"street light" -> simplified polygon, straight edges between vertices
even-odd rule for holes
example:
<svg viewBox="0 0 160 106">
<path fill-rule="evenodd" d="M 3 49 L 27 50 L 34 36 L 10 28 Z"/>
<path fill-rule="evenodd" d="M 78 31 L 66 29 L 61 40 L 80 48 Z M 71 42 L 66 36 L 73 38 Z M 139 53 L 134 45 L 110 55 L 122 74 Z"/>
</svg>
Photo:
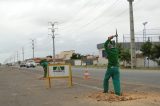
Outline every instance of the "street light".
<svg viewBox="0 0 160 106">
<path fill-rule="evenodd" d="M 146 40 L 146 30 L 145 25 L 149 22 L 147 22 L 141 23 L 144 25 L 143 34 L 143 42 L 147 41 Z"/>
<path fill-rule="evenodd" d="M 144 25 L 143 34 L 143 42 L 147 41 L 146 40 L 146 30 L 145 25 L 149 22 L 147 22 L 141 23 Z M 146 58 L 144 56 L 144 68 L 146 65 Z"/>
</svg>

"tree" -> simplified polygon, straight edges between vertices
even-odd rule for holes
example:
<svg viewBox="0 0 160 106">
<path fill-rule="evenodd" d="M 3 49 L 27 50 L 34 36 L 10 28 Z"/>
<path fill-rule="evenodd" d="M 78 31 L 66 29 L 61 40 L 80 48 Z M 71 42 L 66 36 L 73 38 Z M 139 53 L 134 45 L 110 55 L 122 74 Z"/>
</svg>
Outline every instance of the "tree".
<svg viewBox="0 0 160 106">
<path fill-rule="evenodd" d="M 142 45 L 140 50 L 142 51 L 143 56 L 147 56 L 150 60 L 151 55 L 152 43 L 149 41 L 146 42 Z"/>
<path fill-rule="evenodd" d="M 131 59 L 131 55 L 129 49 L 123 49 L 121 52 L 121 58 L 119 58 L 123 61 L 127 61 L 125 62 L 130 63 Z"/>
<path fill-rule="evenodd" d="M 148 57 L 148 68 L 149 66 L 149 59 L 151 59 L 152 47 L 152 43 L 150 41 L 146 41 L 148 42 L 145 42 L 142 46 L 140 50 L 142 51 L 143 56 Z"/>
<path fill-rule="evenodd" d="M 71 59 L 81 59 L 81 55 L 77 53 L 73 53 Z"/>
<path fill-rule="evenodd" d="M 121 48 L 123 47 L 119 44 L 118 43 L 117 47 L 119 50 L 119 57 L 122 62 L 123 60 L 123 65 L 125 62 L 130 63 L 131 59 L 131 55 L 129 49 Z"/>
<path fill-rule="evenodd" d="M 154 62 L 155 60 L 160 67 L 160 44 L 158 45 L 154 45 L 151 51 L 151 58 Z"/>
</svg>

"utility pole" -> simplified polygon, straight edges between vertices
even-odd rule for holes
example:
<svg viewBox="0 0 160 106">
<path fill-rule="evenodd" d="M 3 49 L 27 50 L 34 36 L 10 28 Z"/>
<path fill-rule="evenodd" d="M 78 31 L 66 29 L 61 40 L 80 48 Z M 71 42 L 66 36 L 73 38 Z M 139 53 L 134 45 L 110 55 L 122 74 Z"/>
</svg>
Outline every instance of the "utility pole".
<svg viewBox="0 0 160 106">
<path fill-rule="evenodd" d="M 146 27 L 145 27 L 148 22 L 143 22 L 145 23 L 141 23 L 144 25 L 143 34 L 143 43 L 146 42 Z M 144 55 L 144 67 L 146 67 L 146 57 Z"/>
<path fill-rule="evenodd" d="M 15 63 L 15 54 L 14 56 L 14 65 Z"/>
<path fill-rule="evenodd" d="M 123 49 L 125 46 L 125 38 L 123 33 Z"/>
<path fill-rule="evenodd" d="M 18 50 L 17 52 L 17 63 L 18 61 Z"/>
<path fill-rule="evenodd" d="M 22 47 L 22 57 L 23 59 L 22 60 L 24 61 L 24 47 Z"/>
<path fill-rule="evenodd" d="M 130 36 L 131 42 L 131 68 L 134 69 L 132 68 L 136 67 L 136 61 L 135 48 L 135 39 L 134 35 L 135 37 L 134 32 L 134 25 L 133 12 L 133 7 L 132 2 L 135 0 L 128 0 L 129 4 L 129 8 L 130 20 L 130 34 L 131 38 Z"/>
<path fill-rule="evenodd" d="M 35 40 L 31 39 L 32 43 L 32 47 L 33 53 L 33 60 L 34 58 L 34 48 L 35 50 L 34 45 L 34 41 Z"/>
<path fill-rule="evenodd" d="M 55 40 L 54 42 L 55 36 L 55 23 L 58 23 L 56 22 L 49 22 L 51 25 L 52 26 L 51 29 L 52 34 L 51 34 L 53 41 L 53 60 L 55 63 Z"/>
<path fill-rule="evenodd" d="M 116 40 L 116 47 L 118 47 L 118 37 L 117 28 L 116 30 L 116 36 L 115 34 Z"/>
</svg>

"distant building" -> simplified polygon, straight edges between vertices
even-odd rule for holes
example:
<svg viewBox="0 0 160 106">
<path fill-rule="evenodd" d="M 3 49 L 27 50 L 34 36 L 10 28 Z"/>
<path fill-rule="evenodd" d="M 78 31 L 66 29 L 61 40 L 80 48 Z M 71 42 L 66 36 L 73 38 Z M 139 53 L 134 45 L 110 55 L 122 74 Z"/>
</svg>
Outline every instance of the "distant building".
<svg viewBox="0 0 160 106">
<path fill-rule="evenodd" d="M 71 58 L 73 53 L 75 53 L 75 50 L 71 50 L 69 51 L 63 51 L 56 55 L 56 59 L 71 60 L 69 59 Z"/>
<path fill-rule="evenodd" d="M 83 56 L 81 60 L 82 60 L 82 65 L 97 65 L 98 63 L 98 56 L 90 55 L 85 55 L 87 56 Z"/>
</svg>

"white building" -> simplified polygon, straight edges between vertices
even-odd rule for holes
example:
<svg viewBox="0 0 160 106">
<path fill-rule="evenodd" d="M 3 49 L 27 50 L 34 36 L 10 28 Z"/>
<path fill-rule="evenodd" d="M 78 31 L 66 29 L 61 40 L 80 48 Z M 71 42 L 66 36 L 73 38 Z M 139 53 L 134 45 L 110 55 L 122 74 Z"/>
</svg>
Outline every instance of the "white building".
<svg viewBox="0 0 160 106">
<path fill-rule="evenodd" d="M 75 50 L 72 50 L 68 51 L 63 51 L 56 55 L 56 59 L 58 59 L 69 60 L 71 58 L 73 53 L 75 53 Z"/>
</svg>

